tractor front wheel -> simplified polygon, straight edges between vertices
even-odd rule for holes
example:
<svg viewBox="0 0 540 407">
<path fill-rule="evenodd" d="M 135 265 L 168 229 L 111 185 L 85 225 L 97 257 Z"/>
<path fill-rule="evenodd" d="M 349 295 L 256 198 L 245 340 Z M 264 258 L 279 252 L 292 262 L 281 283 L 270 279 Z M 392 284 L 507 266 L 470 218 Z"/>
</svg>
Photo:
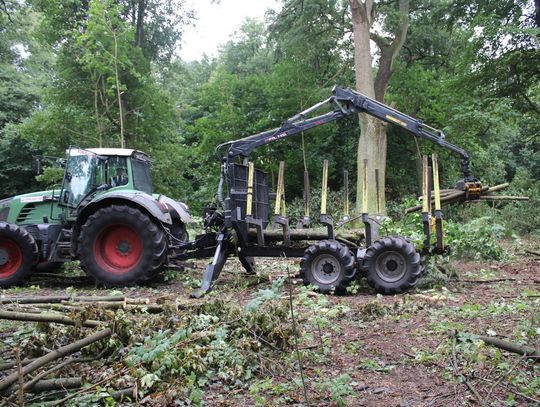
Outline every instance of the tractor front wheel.
<svg viewBox="0 0 540 407">
<path fill-rule="evenodd" d="M 25 230 L 15 225 L 3 222 L 0 222 L 0 287 L 9 287 L 23 282 L 28 274 L 31 270 L 37 258 L 38 249 L 33 237 Z"/>
<path fill-rule="evenodd" d="M 154 223 L 146 214 L 135 208 L 125 205 L 112 205 L 98 210 L 88 218 L 82 227 L 79 239 L 79 256 L 82 269 L 99 282 L 109 285 L 131 285 L 145 282 L 155 277 L 164 265 L 166 258 L 167 244 L 163 229 Z"/>
</svg>

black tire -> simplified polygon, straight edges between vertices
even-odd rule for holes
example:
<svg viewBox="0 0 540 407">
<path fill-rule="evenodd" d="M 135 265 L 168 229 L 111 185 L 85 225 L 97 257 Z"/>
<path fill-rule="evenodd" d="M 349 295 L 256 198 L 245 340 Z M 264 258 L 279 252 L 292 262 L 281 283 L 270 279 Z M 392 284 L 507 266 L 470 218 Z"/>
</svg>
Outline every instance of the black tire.
<svg viewBox="0 0 540 407">
<path fill-rule="evenodd" d="M 377 292 L 384 294 L 396 294 L 407 290 L 415 286 L 423 271 L 423 269 L 420 255 L 416 250 L 413 244 L 401 237 L 384 237 L 374 242 L 371 246 L 367 248 L 364 260 L 364 265 L 368 282 Z"/>
<path fill-rule="evenodd" d="M 0 287 L 8 287 L 19 284 L 25 281 L 27 276 L 36 262 L 38 255 L 38 247 L 32 236 L 25 230 L 15 225 L 4 222 L 0 222 Z"/>
<path fill-rule="evenodd" d="M 173 217 L 173 222 L 170 228 L 170 232 L 172 236 L 172 243 L 176 245 L 177 244 L 184 243 L 189 240 L 189 235 L 187 231 L 184 223 L 179 219 Z"/>
<path fill-rule="evenodd" d="M 90 276 L 99 282 L 108 285 L 117 286 L 139 284 L 151 280 L 161 271 L 166 260 L 167 252 L 167 243 L 163 229 L 154 223 L 149 216 L 137 209 L 126 205 L 112 205 L 98 210 L 89 217 L 81 229 L 78 243 L 81 268 Z"/>
<path fill-rule="evenodd" d="M 300 273 L 303 280 L 306 285 L 310 284 L 318 288 L 318 290 L 324 293 L 334 289 L 338 291 L 344 290 L 346 286 L 354 276 L 356 271 L 354 257 L 348 248 L 342 244 L 334 240 L 324 240 L 316 243 L 307 248 L 300 262 Z"/>
<path fill-rule="evenodd" d="M 34 266 L 34 270 L 39 273 L 39 272 L 48 273 L 52 273 L 59 272 L 61 268 L 64 263 L 62 262 L 42 262 Z"/>
</svg>

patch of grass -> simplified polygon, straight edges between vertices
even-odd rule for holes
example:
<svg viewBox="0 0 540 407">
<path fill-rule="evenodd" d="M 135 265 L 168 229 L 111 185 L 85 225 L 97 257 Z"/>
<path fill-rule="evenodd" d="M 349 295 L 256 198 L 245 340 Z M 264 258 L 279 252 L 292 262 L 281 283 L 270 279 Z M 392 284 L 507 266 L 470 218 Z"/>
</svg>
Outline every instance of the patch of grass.
<svg viewBox="0 0 540 407">
<path fill-rule="evenodd" d="M 338 406 L 342 407 L 347 405 L 347 397 L 356 397 L 356 392 L 354 388 L 355 383 L 348 374 L 343 374 L 335 378 L 328 379 L 315 383 L 315 388 L 321 393 L 329 394 L 329 399 Z"/>
<path fill-rule="evenodd" d="M 357 368 L 364 370 L 378 372 L 382 372 L 386 373 L 392 370 L 396 366 L 392 365 L 386 365 L 384 362 L 377 359 L 367 358 L 361 358 Z"/>
</svg>

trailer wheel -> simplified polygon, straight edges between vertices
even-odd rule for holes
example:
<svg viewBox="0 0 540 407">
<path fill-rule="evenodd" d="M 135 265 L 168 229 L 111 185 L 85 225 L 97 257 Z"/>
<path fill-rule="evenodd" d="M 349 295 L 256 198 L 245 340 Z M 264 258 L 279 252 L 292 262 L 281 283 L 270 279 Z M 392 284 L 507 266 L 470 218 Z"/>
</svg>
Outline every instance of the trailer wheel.
<svg viewBox="0 0 540 407">
<path fill-rule="evenodd" d="M 300 264 L 301 268 L 300 272 L 305 284 L 310 284 L 315 286 L 322 292 L 327 292 L 333 289 L 341 290 L 345 288 L 347 283 L 355 276 L 354 257 L 348 248 L 335 240 L 324 240 L 311 245 L 305 252 Z"/>
<path fill-rule="evenodd" d="M 154 278 L 161 270 L 165 262 L 167 253 L 167 244 L 163 229 L 155 224 L 146 214 L 135 208 L 125 205 L 112 205 L 100 209 L 90 216 L 82 227 L 79 239 L 79 256 L 82 269 L 89 275 L 98 281 L 108 285 L 128 285 L 142 283 Z"/>
<path fill-rule="evenodd" d="M 415 286 L 423 270 L 420 256 L 413 244 L 401 237 L 385 237 L 374 242 L 371 246 L 367 248 L 364 260 L 364 264 L 367 274 L 367 278 L 368 282 L 377 292 L 385 294 L 395 294 L 409 289 Z"/>
<path fill-rule="evenodd" d="M 25 230 L 15 225 L 2 222 L 0 222 L 0 287 L 9 287 L 23 282 L 37 260 L 38 252 L 37 245 L 31 235 Z"/>
</svg>

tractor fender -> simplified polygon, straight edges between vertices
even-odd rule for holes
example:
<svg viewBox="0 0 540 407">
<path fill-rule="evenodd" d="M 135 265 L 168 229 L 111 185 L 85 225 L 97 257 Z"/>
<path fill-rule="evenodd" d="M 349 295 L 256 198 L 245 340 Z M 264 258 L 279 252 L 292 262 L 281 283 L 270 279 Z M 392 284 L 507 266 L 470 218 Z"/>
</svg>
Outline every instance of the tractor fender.
<svg viewBox="0 0 540 407">
<path fill-rule="evenodd" d="M 135 192 L 123 191 L 118 191 L 104 194 L 93 200 L 83 209 L 79 215 L 79 219 L 85 219 L 98 208 L 102 207 L 110 201 L 110 204 L 117 203 L 131 203 L 143 208 L 145 210 L 153 217 L 160 222 L 168 224 L 172 224 L 172 218 L 169 212 L 169 208 L 165 203 L 159 202 L 150 195 L 139 191 Z"/>
<path fill-rule="evenodd" d="M 187 224 L 191 221 L 191 217 L 189 214 L 187 205 L 177 201 L 173 200 L 173 199 L 163 195 L 159 195 L 158 201 L 165 204 L 169 207 L 169 211 L 175 211 L 178 216 L 183 223 Z M 173 216 L 174 218 L 174 213 Z"/>
</svg>

